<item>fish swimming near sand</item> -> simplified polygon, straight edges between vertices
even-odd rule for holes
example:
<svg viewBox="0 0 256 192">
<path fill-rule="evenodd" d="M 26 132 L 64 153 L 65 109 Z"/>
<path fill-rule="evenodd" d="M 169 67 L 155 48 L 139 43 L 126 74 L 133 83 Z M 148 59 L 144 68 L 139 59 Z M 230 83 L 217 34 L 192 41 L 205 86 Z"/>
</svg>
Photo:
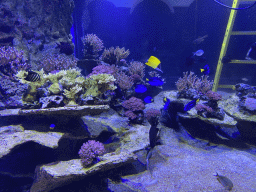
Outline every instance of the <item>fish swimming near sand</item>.
<svg viewBox="0 0 256 192">
<path fill-rule="evenodd" d="M 197 45 L 202 43 L 205 39 L 206 37 L 207 39 L 208 35 L 204 35 L 206 36 L 199 37 L 193 41 L 194 42 L 192 43 Z"/>
<path fill-rule="evenodd" d="M 213 176 L 216 176 L 218 181 L 223 185 L 224 188 L 225 186 L 225 190 L 227 190 L 231 191 L 233 187 L 233 184 L 231 180 L 224 176 L 220 175 L 219 176 L 217 172 L 216 171 L 216 175 Z"/>
</svg>

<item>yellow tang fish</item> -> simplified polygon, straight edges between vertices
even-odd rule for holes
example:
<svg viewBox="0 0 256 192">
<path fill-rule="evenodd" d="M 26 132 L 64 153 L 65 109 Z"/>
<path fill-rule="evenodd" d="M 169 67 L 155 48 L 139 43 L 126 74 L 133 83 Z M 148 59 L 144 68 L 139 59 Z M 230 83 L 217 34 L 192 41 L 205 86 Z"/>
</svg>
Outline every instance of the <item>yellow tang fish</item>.
<svg viewBox="0 0 256 192">
<path fill-rule="evenodd" d="M 153 56 L 151 56 L 148 60 L 148 62 L 144 63 L 147 65 L 163 73 L 163 71 L 161 69 L 157 68 L 160 63 L 161 63 L 159 59 Z"/>
</svg>

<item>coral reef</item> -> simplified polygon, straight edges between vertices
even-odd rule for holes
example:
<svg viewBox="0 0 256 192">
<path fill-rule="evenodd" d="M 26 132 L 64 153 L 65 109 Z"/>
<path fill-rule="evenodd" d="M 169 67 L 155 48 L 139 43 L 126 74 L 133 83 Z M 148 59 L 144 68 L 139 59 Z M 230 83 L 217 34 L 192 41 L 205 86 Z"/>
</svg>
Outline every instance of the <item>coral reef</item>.
<svg viewBox="0 0 256 192">
<path fill-rule="evenodd" d="M 97 141 L 93 140 L 89 140 L 88 142 L 84 143 L 78 153 L 81 159 L 82 163 L 84 167 L 88 167 L 90 165 L 96 160 L 98 156 L 103 155 L 105 151 L 104 145 L 101 143 Z"/>
<path fill-rule="evenodd" d="M 88 34 L 82 38 L 82 40 L 84 47 L 84 58 L 87 59 L 95 59 L 100 55 L 98 54 L 103 48 L 103 43 L 101 39 L 94 34 Z"/>
<path fill-rule="evenodd" d="M 70 29 L 72 25 L 72 14 L 74 6 L 74 2 L 70 0 L 65 0 L 61 1 L 57 0 L 52 1 L 50 0 L 41 0 L 37 1 L 33 0 L 28 1 L 2 0 L 0 7 L 0 21 L 1 25 L 0 34 L 0 46 L 14 46 L 18 49 L 22 49 L 27 58 L 29 58 L 29 63 L 33 68 L 41 59 L 41 53 L 54 52 L 59 53 L 59 50 L 55 49 L 57 43 L 63 42 L 67 42 L 73 45 L 70 34 Z"/>
</svg>

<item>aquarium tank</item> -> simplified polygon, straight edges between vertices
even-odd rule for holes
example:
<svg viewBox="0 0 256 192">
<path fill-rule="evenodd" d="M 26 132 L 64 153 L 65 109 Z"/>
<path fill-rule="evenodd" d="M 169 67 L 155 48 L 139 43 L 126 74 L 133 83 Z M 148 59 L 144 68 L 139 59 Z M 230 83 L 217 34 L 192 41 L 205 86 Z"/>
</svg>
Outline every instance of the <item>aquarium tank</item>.
<svg viewBox="0 0 256 192">
<path fill-rule="evenodd" d="M 215 192 L 219 191 L 256 192 L 256 39 L 256 0 L 13 0 L 0 0 L 0 192 L 171 192 Z"/>
</svg>

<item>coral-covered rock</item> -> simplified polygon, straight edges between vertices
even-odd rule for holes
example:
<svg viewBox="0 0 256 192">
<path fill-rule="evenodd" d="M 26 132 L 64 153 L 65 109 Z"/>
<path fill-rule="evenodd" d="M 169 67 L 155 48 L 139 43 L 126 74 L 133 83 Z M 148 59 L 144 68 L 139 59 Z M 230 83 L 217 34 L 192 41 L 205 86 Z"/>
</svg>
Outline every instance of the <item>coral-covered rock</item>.
<svg viewBox="0 0 256 192">
<path fill-rule="evenodd" d="M 55 96 L 42 97 L 39 99 L 39 103 L 43 104 L 42 105 L 41 109 L 42 108 L 46 108 L 57 107 L 64 106 L 63 100 L 63 96 L 59 95 L 55 95 Z"/>
</svg>

